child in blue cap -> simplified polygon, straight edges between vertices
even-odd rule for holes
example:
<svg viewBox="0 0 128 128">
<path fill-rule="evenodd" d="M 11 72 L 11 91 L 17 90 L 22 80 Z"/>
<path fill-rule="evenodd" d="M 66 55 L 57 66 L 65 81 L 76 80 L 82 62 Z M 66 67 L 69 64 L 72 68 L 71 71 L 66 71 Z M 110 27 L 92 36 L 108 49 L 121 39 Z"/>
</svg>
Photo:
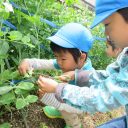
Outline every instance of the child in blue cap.
<svg viewBox="0 0 128 128">
<path fill-rule="evenodd" d="M 85 111 L 87 112 L 94 113 L 98 111 L 102 112 L 111 111 L 111 110 L 119 107 L 125 105 L 126 107 L 126 113 L 128 112 L 128 58 L 128 0 L 96 0 L 96 16 L 92 25 L 91 28 L 93 28 L 102 22 L 104 24 L 105 28 L 105 33 L 108 38 L 108 40 L 114 44 L 115 44 L 115 46 L 120 48 L 124 48 L 123 50 L 117 58 L 117 60 L 113 63 L 107 66 L 106 70 L 100 70 L 89 72 L 81 70 L 77 70 L 75 73 L 75 79 L 77 74 L 77 78 L 76 82 L 78 86 L 72 86 L 68 84 L 64 84 L 60 83 L 59 84 L 53 80 L 45 78 L 40 76 L 38 80 L 38 84 L 40 88 L 48 92 L 56 92 L 56 96 L 59 101 L 68 103 L 70 105 Z M 126 115 L 126 116 L 116 119 L 107 123 L 103 125 L 99 126 L 99 128 L 127 128 L 128 126 L 128 116 Z M 68 74 L 72 77 L 70 78 L 74 79 L 74 73 L 73 71 L 69 73 Z M 84 86 L 90 86 L 88 87 L 78 87 L 82 84 L 86 85 Z"/>
<path fill-rule="evenodd" d="M 91 48 L 93 43 L 93 38 L 89 30 L 80 24 L 76 23 L 69 23 L 61 27 L 57 32 L 57 33 L 47 39 L 51 41 L 50 46 L 54 54 L 56 59 L 49 59 L 51 60 L 43 59 L 34 59 L 36 58 L 30 59 L 25 59 L 21 62 L 19 66 L 19 70 L 21 74 L 26 74 L 28 70 L 37 69 L 57 69 L 57 70 L 61 69 L 64 73 L 70 71 L 74 71 L 75 69 L 92 70 L 93 70 L 93 68 L 90 60 L 87 56 L 87 54 Z M 48 117 L 53 118 L 62 118 L 66 121 L 66 125 L 65 128 L 71 128 L 69 127 L 77 128 L 81 128 L 81 122 L 78 116 L 78 114 L 82 114 L 84 112 L 68 105 L 64 103 L 58 102 L 58 101 L 55 97 L 54 93 L 49 94 L 45 93 L 43 97 L 40 90 L 39 93 L 41 98 L 41 102 L 49 106 L 47 106 L 43 108 L 44 112 Z M 75 84 L 75 81 L 69 81 L 70 84 Z M 63 79 L 64 75 L 63 77 L 60 77 L 60 79 Z"/>
</svg>

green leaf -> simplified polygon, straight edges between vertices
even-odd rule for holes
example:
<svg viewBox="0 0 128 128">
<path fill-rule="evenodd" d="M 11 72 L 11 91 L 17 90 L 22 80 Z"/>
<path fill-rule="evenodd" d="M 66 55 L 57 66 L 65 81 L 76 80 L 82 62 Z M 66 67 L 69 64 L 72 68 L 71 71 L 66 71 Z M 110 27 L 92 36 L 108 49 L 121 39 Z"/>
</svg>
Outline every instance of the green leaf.
<svg viewBox="0 0 128 128">
<path fill-rule="evenodd" d="M 19 63 L 18 59 L 14 56 L 10 56 L 11 60 L 14 61 L 15 64 L 18 65 L 19 65 Z"/>
<path fill-rule="evenodd" d="M 20 75 L 18 70 L 15 71 L 10 74 L 11 79 L 17 79 L 22 75 Z"/>
<path fill-rule="evenodd" d="M 23 43 L 26 45 L 32 48 L 34 48 L 36 47 L 32 44 L 28 43 Z"/>
<path fill-rule="evenodd" d="M 6 65 L 5 64 L 4 60 L 0 58 L 0 65 L 2 66 Z M 1 57 L 1 56 L 0 55 L 0 57 Z"/>
<path fill-rule="evenodd" d="M 39 40 L 37 40 L 37 38 L 32 35 L 30 35 L 31 40 L 33 44 L 38 45 L 39 43 L 40 45 Z"/>
<path fill-rule="evenodd" d="M 12 75 L 11 74 L 10 76 L 11 72 L 10 70 L 6 70 L 0 74 L 0 80 L 2 81 L 6 81 L 10 79 L 12 79 Z"/>
<path fill-rule="evenodd" d="M 22 39 L 22 41 L 24 44 L 28 44 L 26 43 L 30 42 L 30 36 L 28 35 L 26 37 L 25 35 Z"/>
<path fill-rule="evenodd" d="M 8 11 L 7 13 L 5 9 L 0 7 L 0 19 L 4 19 L 4 20 L 8 19 L 10 13 Z"/>
<path fill-rule="evenodd" d="M 12 31 L 8 33 L 11 35 L 7 36 L 13 41 L 14 40 L 21 40 L 22 38 L 22 33 L 18 31 Z"/>
<path fill-rule="evenodd" d="M 0 31 L 0 36 L 3 36 L 4 34 L 4 32 Z"/>
<path fill-rule="evenodd" d="M 0 87 L 0 95 L 6 94 L 7 93 L 13 89 L 13 87 L 9 86 L 2 86 L 4 87 Z"/>
<path fill-rule="evenodd" d="M 8 54 L 1 54 L 0 57 L 1 61 L 3 59 L 6 59 L 8 56 Z"/>
<path fill-rule="evenodd" d="M 30 78 L 31 76 L 27 73 L 23 76 L 26 78 Z"/>
<path fill-rule="evenodd" d="M 25 99 L 19 98 L 18 98 L 16 102 L 16 107 L 17 109 L 21 109 L 30 104 L 28 102 L 27 103 Z"/>
<path fill-rule="evenodd" d="M 13 102 L 14 102 L 15 98 L 15 96 L 13 92 L 8 92 L 10 93 L 5 94 L 0 97 L 0 104 L 5 105 L 5 104 L 9 104 Z"/>
<path fill-rule="evenodd" d="M 16 88 L 22 89 L 25 90 L 32 90 L 34 88 L 34 84 L 29 82 L 21 82 Z"/>
<path fill-rule="evenodd" d="M 33 73 L 33 70 L 29 70 L 28 73 L 27 73 L 23 76 L 26 78 L 31 78 Z"/>
<path fill-rule="evenodd" d="M 26 97 L 26 101 L 30 103 L 33 103 L 37 101 L 38 99 L 38 97 L 34 95 L 29 95 Z"/>
<path fill-rule="evenodd" d="M 4 41 L 2 43 L 0 40 L 0 55 L 6 55 L 9 49 L 9 44 L 8 43 Z"/>
<path fill-rule="evenodd" d="M 23 95 L 28 94 L 28 91 L 27 90 L 23 90 L 18 88 L 16 90 L 15 88 L 15 93 L 18 95 Z"/>
<path fill-rule="evenodd" d="M 11 127 L 10 123 L 4 123 L 0 125 L 0 128 L 11 128 Z"/>
</svg>

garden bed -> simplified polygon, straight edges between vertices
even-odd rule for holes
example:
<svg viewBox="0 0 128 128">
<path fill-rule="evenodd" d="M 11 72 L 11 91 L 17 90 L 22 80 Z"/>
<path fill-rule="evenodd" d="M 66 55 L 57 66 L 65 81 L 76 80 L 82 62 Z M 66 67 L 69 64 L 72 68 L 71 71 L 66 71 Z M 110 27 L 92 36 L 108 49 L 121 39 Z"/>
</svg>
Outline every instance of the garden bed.
<svg viewBox="0 0 128 128">
<path fill-rule="evenodd" d="M 43 105 L 42 104 L 38 102 L 39 103 L 35 103 L 28 107 L 27 110 L 25 108 L 23 113 L 23 110 L 21 113 L 21 109 L 19 112 L 18 110 L 12 111 L 12 116 L 10 112 L 6 112 L 1 116 L 0 117 L 0 124 L 7 122 L 10 123 L 12 128 L 63 128 L 65 125 L 65 123 L 63 119 L 50 119 L 47 117 L 45 115 L 42 110 Z M 95 128 L 95 126 L 107 121 L 115 117 L 119 117 L 119 116 L 123 115 L 124 111 L 124 109 L 120 108 L 117 110 L 115 110 L 110 113 L 99 113 L 99 112 L 94 115 L 87 114 L 87 113 L 83 115 L 80 117 L 83 123 L 84 127 L 85 128 Z M 26 114 L 26 118 L 25 116 Z"/>
</svg>

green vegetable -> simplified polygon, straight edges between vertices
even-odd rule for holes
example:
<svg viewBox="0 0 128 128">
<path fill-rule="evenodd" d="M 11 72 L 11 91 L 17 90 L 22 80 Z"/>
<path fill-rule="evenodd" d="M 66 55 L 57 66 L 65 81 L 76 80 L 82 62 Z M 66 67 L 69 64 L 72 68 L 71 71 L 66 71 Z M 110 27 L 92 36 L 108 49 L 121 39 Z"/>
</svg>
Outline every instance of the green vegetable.
<svg viewBox="0 0 128 128">
<path fill-rule="evenodd" d="M 7 93 L 13 89 L 13 87 L 9 86 L 2 86 L 4 87 L 0 87 L 0 95 L 6 94 Z"/>
</svg>

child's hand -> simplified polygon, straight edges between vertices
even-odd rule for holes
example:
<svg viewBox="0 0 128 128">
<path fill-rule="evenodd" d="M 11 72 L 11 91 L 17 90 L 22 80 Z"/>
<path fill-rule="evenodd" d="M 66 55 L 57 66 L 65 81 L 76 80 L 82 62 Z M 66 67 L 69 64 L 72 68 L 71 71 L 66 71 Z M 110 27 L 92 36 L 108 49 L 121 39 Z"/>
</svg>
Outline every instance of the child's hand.
<svg viewBox="0 0 128 128">
<path fill-rule="evenodd" d="M 24 75 L 28 73 L 28 72 L 32 72 L 33 70 L 30 66 L 26 59 L 22 60 L 18 67 L 19 73 L 22 75 Z"/>
<path fill-rule="evenodd" d="M 70 71 L 63 74 L 64 75 L 59 76 L 59 79 L 64 82 L 70 82 L 68 81 L 74 80 L 75 75 L 75 71 Z"/>
<path fill-rule="evenodd" d="M 50 93 L 54 93 L 56 90 L 58 83 L 54 80 L 40 76 L 39 77 L 39 78 L 37 82 L 38 85 L 40 89 L 44 92 Z"/>
<path fill-rule="evenodd" d="M 41 99 L 45 93 L 45 92 L 40 89 L 39 89 L 37 93 L 39 97 L 39 99 Z"/>
</svg>

